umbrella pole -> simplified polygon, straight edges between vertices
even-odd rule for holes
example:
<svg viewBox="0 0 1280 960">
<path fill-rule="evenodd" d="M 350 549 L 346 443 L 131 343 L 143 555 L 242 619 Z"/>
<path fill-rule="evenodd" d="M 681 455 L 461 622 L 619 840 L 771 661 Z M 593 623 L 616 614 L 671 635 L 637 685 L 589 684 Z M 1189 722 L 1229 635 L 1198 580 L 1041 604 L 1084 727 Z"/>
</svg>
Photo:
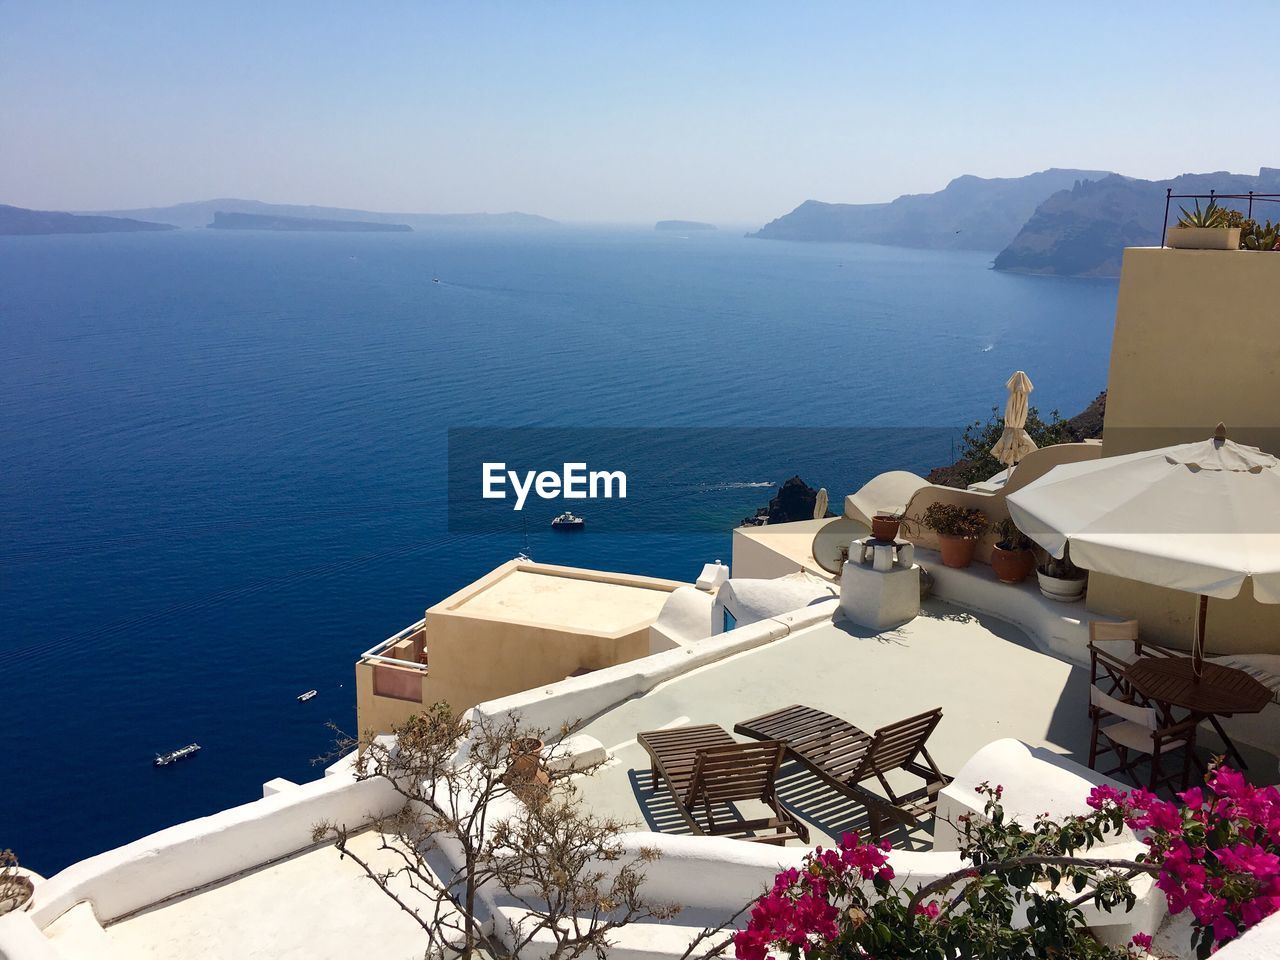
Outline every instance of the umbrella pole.
<svg viewBox="0 0 1280 960">
<path fill-rule="evenodd" d="M 1208 596 L 1200 595 L 1199 603 L 1197 627 L 1193 643 L 1193 674 L 1197 681 L 1201 678 L 1203 671 L 1203 656 L 1205 629 L 1207 616 Z"/>
</svg>

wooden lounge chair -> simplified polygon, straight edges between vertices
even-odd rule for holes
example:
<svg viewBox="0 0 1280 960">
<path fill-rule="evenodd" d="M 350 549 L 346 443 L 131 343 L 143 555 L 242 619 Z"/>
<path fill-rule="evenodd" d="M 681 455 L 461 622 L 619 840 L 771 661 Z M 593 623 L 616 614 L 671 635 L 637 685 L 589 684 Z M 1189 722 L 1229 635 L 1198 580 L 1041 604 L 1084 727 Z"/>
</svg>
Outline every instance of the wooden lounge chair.
<svg viewBox="0 0 1280 960">
<path fill-rule="evenodd" d="M 732 836 L 747 840 L 782 845 L 789 839 L 809 840 L 808 828 L 783 810 L 776 797 L 775 782 L 784 752 L 783 744 L 776 742 L 739 744 L 719 725 L 696 725 L 638 733 L 637 741 L 650 755 L 655 785 L 660 776 L 670 790 L 679 813 L 694 832 L 705 835 Z M 759 800 L 773 811 L 774 816 L 747 821 L 734 818 L 717 820 L 717 806 L 722 814 L 725 805 L 748 800 Z M 695 809 L 701 803 L 706 824 L 695 816 Z M 774 831 L 756 835 L 755 831 Z"/>
<path fill-rule="evenodd" d="M 735 731 L 757 739 L 782 740 L 790 754 L 823 781 L 863 805 L 868 813 L 872 838 L 879 840 L 884 820 L 891 820 L 912 828 L 920 825 L 918 818 L 935 811 L 938 792 L 952 780 L 940 771 L 924 745 L 943 716 L 940 708 L 885 726 L 869 734 L 844 720 L 808 706 L 794 705 L 736 724 Z M 926 781 L 921 788 L 902 795 L 895 793 L 885 775 L 900 768 Z M 867 780 L 877 779 L 888 797 L 882 797 L 860 785 Z"/>
</svg>

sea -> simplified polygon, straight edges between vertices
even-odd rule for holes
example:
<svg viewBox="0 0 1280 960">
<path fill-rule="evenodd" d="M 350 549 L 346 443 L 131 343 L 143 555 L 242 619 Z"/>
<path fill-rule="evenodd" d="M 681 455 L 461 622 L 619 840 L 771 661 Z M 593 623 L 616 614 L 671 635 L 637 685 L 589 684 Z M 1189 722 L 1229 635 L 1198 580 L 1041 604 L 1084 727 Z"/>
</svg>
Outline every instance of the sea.
<svg viewBox="0 0 1280 960">
<path fill-rule="evenodd" d="M 1035 278 L 992 271 L 990 254 L 747 239 L 739 230 L 678 235 L 637 228 L 575 227 L 512 232 L 421 231 L 409 234 L 318 234 L 217 231 L 0 238 L 0 729 L 0 843 L 41 874 L 173 824 L 258 798 L 267 779 L 316 779 L 340 729 L 354 733 L 354 664 L 360 652 L 421 617 L 425 608 L 514 556 L 691 581 L 706 562 L 730 558 L 732 529 L 794 475 L 830 491 L 832 506 L 883 469 L 927 470 L 954 459 L 963 425 L 992 415 L 1013 369 L 1028 371 L 1040 413 L 1076 414 L 1105 386 L 1117 288 L 1115 281 Z M 587 530 L 568 536 L 548 526 L 565 503 L 539 500 L 474 517 L 466 509 L 482 496 L 479 470 L 450 468 L 462 447 L 522 469 L 558 469 L 581 442 L 602 469 L 635 469 L 628 502 L 574 501 Z M 169 767 L 154 767 L 153 755 L 197 741 L 203 751 Z"/>
</svg>

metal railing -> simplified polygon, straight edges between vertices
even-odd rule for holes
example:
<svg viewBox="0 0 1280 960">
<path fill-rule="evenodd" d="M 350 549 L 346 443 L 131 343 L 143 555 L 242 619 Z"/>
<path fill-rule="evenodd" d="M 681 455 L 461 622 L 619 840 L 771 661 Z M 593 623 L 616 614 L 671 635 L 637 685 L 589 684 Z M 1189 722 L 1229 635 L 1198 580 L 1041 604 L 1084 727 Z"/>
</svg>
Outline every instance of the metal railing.
<svg viewBox="0 0 1280 960">
<path fill-rule="evenodd" d="M 1280 194 L 1274 193 L 1258 193 L 1252 190 L 1245 193 L 1226 194 L 1217 192 L 1213 190 L 1206 194 L 1173 194 L 1172 189 L 1167 187 L 1164 218 L 1161 241 L 1162 248 L 1166 245 L 1167 235 L 1169 227 L 1168 221 L 1171 204 L 1175 200 L 1208 200 L 1212 202 L 1219 202 L 1227 200 L 1247 201 L 1246 217 L 1253 220 L 1253 206 L 1255 201 L 1280 203 Z"/>
</svg>

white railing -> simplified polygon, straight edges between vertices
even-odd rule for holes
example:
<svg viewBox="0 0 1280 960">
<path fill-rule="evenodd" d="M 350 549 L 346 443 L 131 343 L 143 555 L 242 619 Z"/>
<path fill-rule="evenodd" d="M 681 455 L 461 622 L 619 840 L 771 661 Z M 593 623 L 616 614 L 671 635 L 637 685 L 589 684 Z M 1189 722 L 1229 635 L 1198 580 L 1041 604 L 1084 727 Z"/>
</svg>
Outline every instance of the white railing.
<svg viewBox="0 0 1280 960">
<path fill-rule="evenodd" d="M 426 674 L 428 669 L 427 665 L 384 655 L 384 651 L 421 630 L 425 630 L 425 618 L 400 631 L 361 654 L 359 660 L 417 669 Z"/>
</svg>

